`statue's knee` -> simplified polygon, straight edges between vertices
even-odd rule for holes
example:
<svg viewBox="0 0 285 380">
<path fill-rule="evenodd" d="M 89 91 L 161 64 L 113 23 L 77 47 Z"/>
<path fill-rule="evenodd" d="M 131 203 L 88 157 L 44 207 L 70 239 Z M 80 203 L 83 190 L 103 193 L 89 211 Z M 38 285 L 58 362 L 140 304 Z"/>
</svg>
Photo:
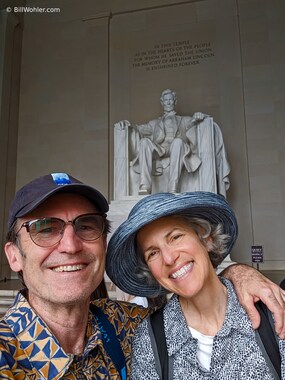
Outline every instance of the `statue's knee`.
<svg viewBox="0 0 285 380">
<path fill-rule="evenodd" d="M 184 143 L 185 145 L 184 141 L 180 138 L 175 138 L 172 142 L 170 148 L 171 150 L 175 150 L 184 148 Z"/>
<path fill-rule="evenodd" d="M 140 145 L 141 149 L 145 150 L 146 149 L 152 149 L 153 145 L 152 141 L 150 139 L 146 138 L 141 138 Z"/>
<path fill-rule="evenodd" d="M 149 140 L 148 138 L 143 137 L 143 139 L 142 137 L 140 141 L 141 145 L 145 145 L 148 144 Z"/>
</svg>

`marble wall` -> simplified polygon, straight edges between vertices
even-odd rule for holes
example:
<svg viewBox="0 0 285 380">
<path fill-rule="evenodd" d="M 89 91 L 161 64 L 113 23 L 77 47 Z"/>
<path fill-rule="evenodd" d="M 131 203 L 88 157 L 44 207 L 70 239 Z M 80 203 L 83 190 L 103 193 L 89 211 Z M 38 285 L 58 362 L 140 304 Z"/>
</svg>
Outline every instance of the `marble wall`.
<svg viewBox="0 0 285 380">
<path fill-rule="evenodd" d="M 161 115 L 160 95 L 162 90 L 169 88 L 176 91 L 178 98 L 177 113 L 181 115 L 192 115 L 196 110 L 212 116 L 222 130 L 231 166 L 231 187 L 228 193 L 228 199 L 236 211 L 240 224 L 240 233 L 243 238 L 239 240 L 233 253 L 237 252 L 235 261 L 244 260 L 250 251 L 250 243 L 253 239 L 253 234 L 249 193 L 248 164 L 246 149 L 246 127 L 243 91 L 243 77 L 241 55 L 238 11 L 235 0 L 202 1 L 204 2 L 183 4 L 176 7 L 142 11 L 135 14 L 123 14 L 113 17 L 111 25 L 111 53 L 110 68 L 112 86 L 110 107 L 111 111 L 111 125 L 120 120 L 127 119 L 134 123 L 142 123 Z M 239 253 L 244 252 L 242 259 Z"/>
<path fill-rule="evenodd" d="M 9 205 L 14 194 L 16 179 L 17 144 L 19 109 L 20 66 L 21 58 L 22 24 L 22 17 L 0 9 L 0 89 L 0 130 L 1 134 L 0 143 L 0 213 L 2 220 L 0 224 L 0 246 L 4 247 Z M 0 279 L 11 277 L 11 272 L 4 253 L 1 248 L 0 255 Z"/>
<path fill-rule="evenodd" d="M 124 118 L 137 123 L 155 118 L 161 114 L 159 95 L 164 88 L 172 88 L 178 95 L 177 113 L 186 115 L 198 111 L 212 115 L 222 130 L 232 168 L 231 183 L 228 198 L 237 214 L 240 225 L 240 237 L 232 256 L 234 261 L 251 262 L 250 249 L 253 244 L 264 246 L 265 261 L 263 269 L 285 268 L 282 233 L 285 227 L 285 188 L 284 184 L 285 152 L 284 104 L 285 100 L 285 53 L 284 49 L 285 29 L 285 4 L 283 0 L 214 0 L 192 1 L 142 0 L 134 2 L 130 0 L 83 1 L 69 0 L 28 0 L 26 6 L 59 7 L 59 13 L 25 13 L 22 48 L 19 123 L 17 149 L 8 164 L 17 189 L 32 177 L 53 171 L 66 171 L 98 188 L 111 200 L 113 199 L 113 123 Z"/>
</svg>

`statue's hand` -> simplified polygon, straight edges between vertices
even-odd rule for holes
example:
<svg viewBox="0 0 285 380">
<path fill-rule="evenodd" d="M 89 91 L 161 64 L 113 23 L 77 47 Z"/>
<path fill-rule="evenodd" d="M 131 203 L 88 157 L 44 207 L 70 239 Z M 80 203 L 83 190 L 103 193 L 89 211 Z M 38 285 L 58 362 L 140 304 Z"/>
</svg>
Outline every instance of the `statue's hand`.
<svg viewBox="0 0 285 380">
<path fill-rule="evenodd" d="M 195 113 L 194 113 L 193 117 L 194 121 L 198 122 L 204 120 L 208 115 L 205 114 L 201 112 L 197 112 Z"/>
<path fill-rule="evenodd" d="M 119 130 L 124 130 L 132 125 L 130 123 L 128 120 L 123 120 L 121 121 L 120 121 L 114 124 L 114 127 Z"/>
</svg>

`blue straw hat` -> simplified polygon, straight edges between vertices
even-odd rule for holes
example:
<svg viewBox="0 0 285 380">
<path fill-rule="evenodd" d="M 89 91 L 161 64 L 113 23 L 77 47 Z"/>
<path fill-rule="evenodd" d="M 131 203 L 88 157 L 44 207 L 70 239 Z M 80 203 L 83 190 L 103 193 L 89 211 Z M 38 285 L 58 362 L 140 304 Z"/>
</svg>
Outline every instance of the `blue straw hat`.
<svg viewBox="0 0 285 380">
<path fill-rule="evenodd" d="M 176 194 L 168 193 L 158 193 L 147 196 L 142 199 L 134 206 L 129 215 L 127 220 L 120 225 L 114 233 L 111 238 L 108 245 L 106 261 L 106 271 L 112 282 L 125 292 L 133 295 L 148 296 L 153 296 L 161 293 L 160 286 L 147 284 L 145 280 L 137 275 L 138 254 L 137 253 L 136 234 L 141 228 L 154 221 L 165 216 L 176 215 L 187 215 L 192 217 L 204 219 L 215 225 L 219 223 L 223 226 L 223 233 L 227 234 L 231 237 L 228 243 L 224 258 L 230 253 L 231 249 L 235 242 L 238 234 L 238 228 L 236 218 L 234 213 L 223 196 L 208 192 L 196 191 Z"/>
</svg>

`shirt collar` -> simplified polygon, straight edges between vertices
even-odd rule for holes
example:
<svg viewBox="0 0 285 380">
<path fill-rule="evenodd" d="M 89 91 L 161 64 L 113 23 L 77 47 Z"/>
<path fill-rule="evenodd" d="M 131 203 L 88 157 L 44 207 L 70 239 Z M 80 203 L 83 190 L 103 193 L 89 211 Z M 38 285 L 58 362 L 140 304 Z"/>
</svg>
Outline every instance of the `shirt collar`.
<svg viewBox="0 0 285 380">
<path fill-rule="evenodd" d="M 73 361 L 74 355 L 66 354 L 55 337 L 49 329 L 45 322 L 36 314 L 23 294 L 19 292 L 16 297 L 14 302 L 4 317 L 11 330 L 19 342 L 21 348 L 29 359 L 31 365 L 37 369 L 43 378 L 48 380 L 59 379 L 67 370 Z M 87 356 L 89 351 L 99 344 L 103 345 L 100 331 L 95 320 L 90 311 L 88 319 L 88 323 L 86 335 L 87 342 L 83 355 Z"/>
</svg>

